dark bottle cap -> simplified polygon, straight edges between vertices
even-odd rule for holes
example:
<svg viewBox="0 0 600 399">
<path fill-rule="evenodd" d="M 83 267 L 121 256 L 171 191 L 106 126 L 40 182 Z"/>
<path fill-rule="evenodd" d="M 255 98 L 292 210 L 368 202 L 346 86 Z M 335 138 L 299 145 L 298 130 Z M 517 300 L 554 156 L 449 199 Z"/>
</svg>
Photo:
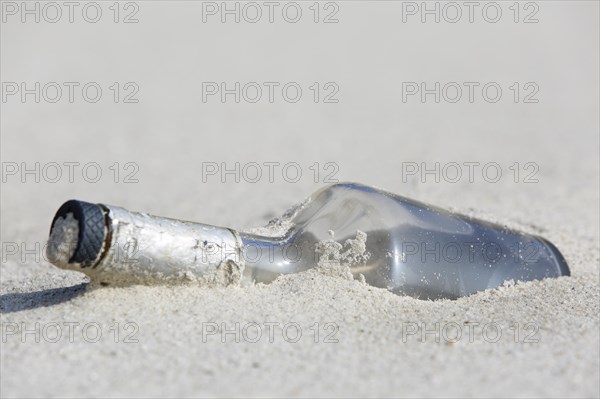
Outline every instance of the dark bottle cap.
<svg viewBox="0 0 600 399">
<path fill-rule="evenodd" d="M 103 210 L 99 205 L 77 200 L 69 200 L 62 205 L 55 214 L 50 230 L 51 233 L 56 221 L 59 217 L 66 218 L 67 214 L 71 213 L 78 222 L 78 240 L 73 254 L 69 260 L 69 263 L 77 263 L 84 267 L 90 266 L 98 259 L 104 243 L 106 234 L 106 227 L 105 216 Z"/>
</svg>

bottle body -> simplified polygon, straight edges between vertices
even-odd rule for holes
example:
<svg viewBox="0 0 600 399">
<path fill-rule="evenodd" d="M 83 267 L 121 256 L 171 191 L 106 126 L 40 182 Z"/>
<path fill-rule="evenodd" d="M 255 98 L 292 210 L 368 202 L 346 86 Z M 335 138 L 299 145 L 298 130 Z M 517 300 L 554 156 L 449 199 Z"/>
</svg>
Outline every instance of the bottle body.
<svg viewBox="0 0 600 399">
<path fill-rule="evenodd" d="M 290 219 L 290 230 L 282 237 L 276 239 L 241 234 L 245 246 L 263 246 L 263 250 L 246 256 L 246 271 L 255 281 L 268 282 L 280 274 L 305 270 L 312 267 L 318 262 L 320 254 L 314 252 L 318 243 L 329 240 L 332 231 L 336 240 L 343 242 L 354 237 L 357 230 L 366 233 L 367 261 L 349 265 L 350 270 L 355 277 L 362 274 L 368 284 L 389 290 L 397 294 L 427 299 L 456 298 L 489 288 L 497 287 L 509 280 L 527 281 L 569 275 L 569 269 L 562 255 L 551 243 L 541 237 L 518 232 L 490 223 L 454 213 L 363 185 L 349 183 L 330 186 L 314 194 Z M 260 258 L 255 255 L 262 252 Z"/>
</svg>

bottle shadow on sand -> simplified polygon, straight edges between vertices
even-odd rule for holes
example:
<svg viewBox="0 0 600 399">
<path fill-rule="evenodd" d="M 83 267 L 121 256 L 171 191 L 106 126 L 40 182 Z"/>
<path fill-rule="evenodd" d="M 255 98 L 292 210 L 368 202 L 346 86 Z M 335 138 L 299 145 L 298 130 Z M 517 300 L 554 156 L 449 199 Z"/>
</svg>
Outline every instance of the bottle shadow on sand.
<svg viewBox="0 0 600 399">
<path fill-rule="evenodd" d="M 85 282 L 71 286 L 46 289 L 30 292 L 19 292 L 7 293 L 0 295 L 0 313 L 9 313 L 32 309 L 45 306 L 49 306 L 61 303 L 69 300 L 83 293 L 89 285 L 89 282 Z"/>
</svg>

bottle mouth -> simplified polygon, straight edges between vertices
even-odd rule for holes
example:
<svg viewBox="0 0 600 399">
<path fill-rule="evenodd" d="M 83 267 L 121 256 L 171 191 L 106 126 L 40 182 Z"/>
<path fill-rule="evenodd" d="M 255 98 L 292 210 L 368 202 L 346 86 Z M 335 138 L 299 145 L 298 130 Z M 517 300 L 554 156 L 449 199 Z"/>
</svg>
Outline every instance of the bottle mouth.
<svg viewBox="0 0 600 399">
<path fill-rule="evenodd" d="M 100 260 L 108 234 L 106 214 L 103 208 L 99 205 L 77 200 L 69 200 L 62 205 L 56 213 L 51 225 L 47 249 L 47 256 L 49 261 L 58 267 L 70 269 L 93 266 Z"/>
</svg>

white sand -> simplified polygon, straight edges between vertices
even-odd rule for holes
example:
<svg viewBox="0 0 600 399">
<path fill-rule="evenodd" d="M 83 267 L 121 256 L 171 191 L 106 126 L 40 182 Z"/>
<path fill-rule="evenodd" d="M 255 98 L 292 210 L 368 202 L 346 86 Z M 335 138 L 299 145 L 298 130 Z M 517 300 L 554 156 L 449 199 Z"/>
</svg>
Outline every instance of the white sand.
<svg viewBox="0 0 600 399">
<path fill-rule="evenodd" d="M 335 179 L 356 181 L 547 237 L 565 254 L 573 277 L 513 284 L 454 301 L 427 302 L 400 296 L 347 279 L 310 272 L 282 277 L 270 285 L 210 289 L 136 286 L 124 288 L 90 285 L 83 274 L 58 269 L 32 255 L 7 255 L 0 268 L 0 299 L 2 330 L 0 387 L 2 397 L 314 396 L 491 397 L 598 397 L 600 381 L 599 181 L 598 104 L 598 2 L 540 2 L 540 24 L 458 24 L 402 25 L 392 2 L 342 2 L 338 25 L 201 25 L 200 3 L 140 2 L 140 24 L 1 24 L 2 80 L 101 82 L 106 92 L 100 103 L 43 103 L 10 101 L 2 105 L 2 162 L 81 162 L 71 184 L 66 170 L 57 184 L 12 176 L 2 186 L 1 230 L 3 242 L 25 243 L 42 255 L 53 213 L 67 199 L 103 202 L 155 214 L 241 229 L 262 225 L 323 185 L 328 161 L 340 166 Z M 314 104 L 311 99 L 294 104 L 241 104 L 201 103 L 201 81 L 339 82 L 340 104 Z M 509 100 L 498 103 L 401 103 L 401 81 L 500 81 Z M 472 162 L 497 162 L 505 173 L 498 183 L 485 182 L 478 173 L 474 182 L 402 181 L 402 162 Z M 222 182 L 219 174 L 202 181 L 202 162 L 250 162 L 298 162 L 304 174 L 297 183 L 288 183 L 277 173 L 273 182 Z M 140 104 L 114 104 L 109 86 L 114 82 L 138 82 Z M 509 87 L 513 82 L 538 82 L 539 104 L 513 104 Z M 437 328 L 461 326 L 462 338 L 455 344 L 429 334 L 422 343 L 413 327 Z M 237 324 L 251 339 L 258 326 L 264 337 L 258 342 L 233 342 L 235 337 L 216 332 L 215 327 L 234 329 Z M 102 168 L 103 178 L 95 184 L 81 178 L 82 165 L 96 161 Z M 14 325 L 34 330 L 38 322 L 40 338 L 7 334 Z M 526 162 L 536 162 L 538 183 L 523 183 Z M 127 162 L 136 162 L 138 183 L 124 183 Z M 283 340 L 281 328 L 288 327 L 288 340 L 298 325 L 304 334 L 296 344 Z M 98 343 L 86 342 L 83 325 L 91 342 L 97 327 L 103 334 Z M 519 161 L 519 183 L 515 183 L 509 166 Z M 70 342 L 66 323 L 79 323 Z M 110 166 L 119 161 L 118 184 Z M 318 184 L 310 166 L 319 161 Z M 53 344 L 57 323 L 63 337 Z M 269 342 L 268 325 L 274 326 L 274 342 Z M 494 343 L 494 328 L 501 328 L 502 336 Z M 138 343 L 124 343 L 131 332 Z M 315 343 L 315 322 L 320 333 Z"/>
</svg>

